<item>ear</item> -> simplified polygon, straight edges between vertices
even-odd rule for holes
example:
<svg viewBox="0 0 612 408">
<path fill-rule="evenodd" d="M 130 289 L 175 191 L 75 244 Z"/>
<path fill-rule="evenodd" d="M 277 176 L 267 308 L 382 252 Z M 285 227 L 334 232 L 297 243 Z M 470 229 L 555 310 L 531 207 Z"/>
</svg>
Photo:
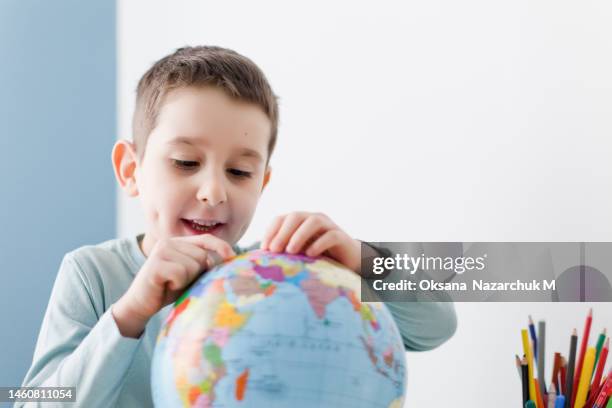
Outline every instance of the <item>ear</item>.
<svg viewBox="0 0 612 408">
<path fill-rule="evenodd" d="M 136 151 L 133 143 L 123 139 L 116 142 L 112 151 L 112 163 L 116 179 L 124 191 L 131 197 L 138 196 L 139 193 L 136 181 L 136 172 L 138 164 Z"/>
<path fill-rule="evenodd" d="M 271 166 L 267 166 L 266 169 L 262 185 L 261 192 L 263 192 L 269 181 L 271 176 L 271 170 L 272 170 Z"/>
</svg>

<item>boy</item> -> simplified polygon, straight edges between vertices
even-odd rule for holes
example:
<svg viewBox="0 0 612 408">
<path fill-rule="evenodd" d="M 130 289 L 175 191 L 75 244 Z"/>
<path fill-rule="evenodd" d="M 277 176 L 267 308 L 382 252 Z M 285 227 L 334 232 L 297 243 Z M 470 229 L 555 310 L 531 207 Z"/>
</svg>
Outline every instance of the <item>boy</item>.
<svg viewBox="0 0 612 408">
<path fill-rule="evenodd" d="M 227 259 L 244 250 L 233 246 L 248 228 L 260 195 L 270 179 L 271 169 L 268 163 L 276 142 L 278 118 L 277 101 L 264 75 L 252 61 L 230 50 L 214 47 L 184 47 L 155 63 L 139 82 L 133 124 L 133 143 L 123 140 L 117 141 L 111 155 L 117 181 L 128 195 L 140 197 L 147 225 L 146 233 L 125 239 L 110 240 L 95 246 L 85 246 L 67 254 L 62 261 L 40 332 L 32 364 L 24 380 L 24 386 L 76 386 L 77 407 L 135 407 L 152 405 L 149 377 L 150 363 L 158 332 L 176 299 L 191 282 L 221 259 Z M 323 214 L 296 212 L 275 219 L 259 246 L 265 249 L 316 256 L 325 253 L 359 274 L 360 242 L 350 237 Z M 456 328 L 452 303 L 389 304 L 408 349 L 417 350 L 431 349 L 448 339 Z"/>
</svg>

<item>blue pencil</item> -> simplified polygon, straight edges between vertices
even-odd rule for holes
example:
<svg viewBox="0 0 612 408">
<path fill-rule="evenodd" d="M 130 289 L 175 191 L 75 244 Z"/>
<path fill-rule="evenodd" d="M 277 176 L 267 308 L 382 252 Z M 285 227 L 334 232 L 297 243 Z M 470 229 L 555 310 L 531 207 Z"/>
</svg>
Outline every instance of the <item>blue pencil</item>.
<svg viewBox="0 0 612 408">
<path fill-rule="evenodd" d="M 529 316 L 529 325 L 528 325 L 531 338 L 532 338 L 534 357 L 535 361 L 537 361 L 537 338 L 534 323 L 532 318 L 530 314 Z"/>
<path fill-rule="evenodd" d="M 563 395 L 558 395 L 555 401 L 555 403 L 554 407 L 557 408 L 564 408 L 565 406 L 565 396 Z"/>
</svg>

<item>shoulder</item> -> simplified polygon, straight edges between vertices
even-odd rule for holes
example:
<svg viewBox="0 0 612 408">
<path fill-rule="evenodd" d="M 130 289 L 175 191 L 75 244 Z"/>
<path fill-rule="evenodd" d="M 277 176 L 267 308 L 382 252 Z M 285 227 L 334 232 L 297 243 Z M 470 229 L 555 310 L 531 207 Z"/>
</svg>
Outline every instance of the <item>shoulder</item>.
<svg viewBox="0 0 612 408">
<path fill-rule="evenodd" d="M 85 245 L 67 253 L 65 257 L 75 263 L 82 271 L 99 270 L 102 268 L 117 267 L 128 269 L 135 266 L 129 256 L 128 243 L 128 238 L 120 238 L 105 241 L 101 243 L 93 245 Z"/>
<path fill-rule="evenodd" d="M 138 268 L 136 262 L 129 256 L 128 239 L 123 238 L 109 240 L 95 245 L 85 245 L 71 251 L 65 255 L 57 278 L 71 286 L 78 286 L 86 291 L 98 310 L 102 312 L 121 296 L 131 282 Z"/>
</svg>

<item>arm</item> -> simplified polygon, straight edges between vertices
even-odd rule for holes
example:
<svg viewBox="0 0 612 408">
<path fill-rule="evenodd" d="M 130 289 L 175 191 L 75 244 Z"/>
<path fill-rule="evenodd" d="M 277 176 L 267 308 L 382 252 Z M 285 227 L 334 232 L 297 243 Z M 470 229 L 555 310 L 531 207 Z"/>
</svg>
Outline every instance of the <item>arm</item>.
<svg viewBox="0 0 612 408">
<path fill-rule="evenodd" d="M 406 350 L 415 351 L 424 351 L 433 349 L 450 339 L 457 329 L 457 319 L 453 302 L 413 301 L 384 302 L 393 316 L 402 337 Z M 373 252 L 362 254 L 362 257 L 379 256 L 388 257 L 393 256 L 389 249 L 367 244 L 362 246 L 363 250 Z"/>
<path fill-rule="evenodd" d="M 412 351 L 425 351 L 433 349 L 439 346 L 451 338 L 456 331 L 457 323 L 456 315 L 453 303 L 449 302 L 384 302 L 388 308 L 396 321 L 406 349 Z"/>
<path fill-rule="evenodd" d="M 63 258 L 51 295 L 37 342 L 32 363 L 23 382 L 23 386 L 49 386 L 76 387 L 76 406 L 97 407 L 113 406 L 121 389 L 123 380 L 141 340 L 122 337 L 113 318 L 110 308 L 99 315 L 94 304 L 96 297 L 86 276 L 72 256 L 68 254 Z M 46 403 L 25 403 L 29 407 L 35 406 L 50 407 L 54 404 Z"/>
</svg>

